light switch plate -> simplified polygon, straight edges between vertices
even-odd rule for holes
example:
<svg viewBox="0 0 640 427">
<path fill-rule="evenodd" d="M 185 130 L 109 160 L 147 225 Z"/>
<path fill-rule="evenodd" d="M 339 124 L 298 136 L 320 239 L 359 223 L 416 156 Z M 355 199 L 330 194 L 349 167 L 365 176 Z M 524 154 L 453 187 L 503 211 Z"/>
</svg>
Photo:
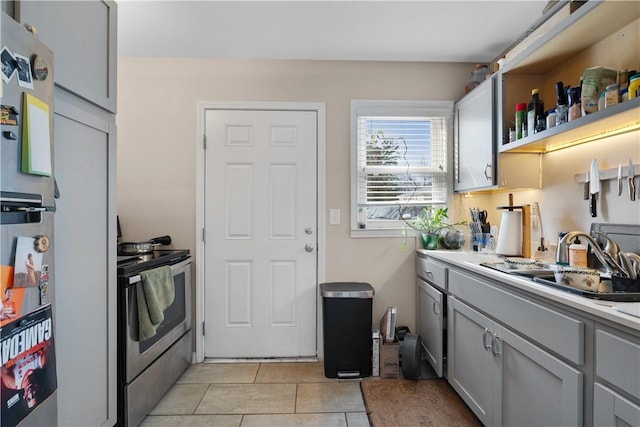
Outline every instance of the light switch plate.
<svg viewBox="0 0 640 427">
<path fill-rule="evenodd" d="M 340 209 L 330 209 L 330 213 L 329 211 L 330 216 L 329 220 L 330 225 L 340 225 Z"/>
</svg>

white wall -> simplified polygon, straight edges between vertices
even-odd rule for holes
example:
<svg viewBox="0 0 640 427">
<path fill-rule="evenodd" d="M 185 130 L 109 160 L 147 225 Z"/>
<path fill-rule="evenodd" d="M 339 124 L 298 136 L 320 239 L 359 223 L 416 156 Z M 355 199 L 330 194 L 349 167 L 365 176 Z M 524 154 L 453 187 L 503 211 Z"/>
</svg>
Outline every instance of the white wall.
<svg viewBox="0 0 640 427">
<path fill-rule="evenodd" d="M 541 213 L 544 236 L 551 244 L 556 244 L 559 231 L 589 231 L 591 224 L 597 222 L 628 224 L 640 224 L 640 198 L 633 202 L 629 199 L 627 182 L 624 178 L 622 196 L 617 196 L 617 180 L 602 180 L 600 193 L 597 204 L 598 217 L 592 218 L 589 211 L 589 202 L 583 199 L 583 183 L 575 183 L 575 174 L 581 174 L 584 178 L 584 173 L 588 171 L 593 158 L 597 159 L 600 170 L 617 169 L 618 163 L 623 163 L 623 174 L 630 158 L 636 165 L 640 163 L 640 131 L 629 133 L 594 141 L 559 151 L 548 153 L 542 156 L 543 189 L 512 191 L 515 206 L 538 202 Z M 495 207 L 508 205 L 508 192 L 500 192 L 489 195 L 466 197 L 456 196 L 457 213 L 468 216 L 468 207 L 477 205 L 487 210 L 491 224 L 499 225 L 502 212 Z M 535 228 L 532 232 L 532 253 L 539 246 L 539 229 Z M 636 188 L 639 183 L 636 177 Z"/>
<path fill-rule="evenodd" d="M 326 103 L 327 209 L 338 208 L 343 213 L 341 226 L 326 225 L 326 281 L 362 281 L 371 283 L 377 291 L 374 300 L 374 318 L 379 318 L 388 305 L 399 307 L 399 323 L 415 330 L 414 240 L 409 240 L 406 250 L 400 250 L 402 239 L 351 239 L 349 233 L 350 157 L 350 99 L 460 99 L 464 93 L 463 89 L 472 64 L 354 62 L 344 61 L 280 61 L 144 58 L 118 58 L 118 210 L 125 240 L 143 240 L 169 233 L 174 239 L 173 247 L 195 249 L 195 177 L 196 117 L 198 101 L 293 101 Z M 616 181 L 603 181 L 597 218 L 590 218 L 587 201 L 582 200 L 582 184 L 574 183 L 574 175 L 587 171 L 592 158 L 597 158 L 601 169 L 615 168 L 620 161 L 625 166 L 629 157 L 636 164 L 640 163 L 640 137 L 638 131 L 543 155 L 543 186 L 541 190 L 513 191 L 515 205 L 539 202 L 546 239 L 555 244 L 558 231 L 587 230 L 592 222 L 640 223 L 640 201 L 629 202 L 626 180 L 623 195 L 618 198 Z M 491 224 L 499 225 L 501 212 L 495 208 L 507 204 L 507 192 L 488 195 L 456 196 L 452 220 L 468 220 L 468 206 L 478 206 L 487 210 Z M 536 229 L 531 237 L 537 238 Z"/>
<path fill-rule="evenodd" d="M 409 241 L 406 250 L 401 250 L 402 239 L 351 239 L 349 233 L 350 157 L 350 100 L 358 99 L 456 100 L 463 96 L 465 84 L 473 64 L 352 62 L 348 61 L 278 61 L 148 58 L 118 58 L 118 211 L 125 240 L 144 240 L 169 233 L 173 238 L 173 247 L 195 249 L 195 209 L 196 115 L 198 101 L 290 101 L 326 103 L 326 156 L 327 160 L 326 207 L 341 209 L 343 222 L 338 226 L 326 225 L 326 281 L 361 281 L 371 283 L 376 290 L 373 311 L 374 319 L 379 318 L 387 306 L 394 305 L 399 307 L 398 324 L 415 329 L 415 299 L 414 240 Z"/>
</svg>

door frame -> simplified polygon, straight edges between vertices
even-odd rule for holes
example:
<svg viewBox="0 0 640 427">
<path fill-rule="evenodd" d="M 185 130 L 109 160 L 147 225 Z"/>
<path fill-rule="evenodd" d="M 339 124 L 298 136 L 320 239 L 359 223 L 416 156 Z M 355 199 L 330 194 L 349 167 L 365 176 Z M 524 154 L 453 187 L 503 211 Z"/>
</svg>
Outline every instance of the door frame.
<svg viewBox="0 0 640 427">
<path fill-rule="evenodd" d="M 204 361 L 205 346 L 205 337 L 203 333 L 203 326 L 205 309 L 204 286 L 205 271 L 204 266 L 205 235 L 204 231 L 205 219 L 205 167 L 206 157 L 204 151 L 204 139 L 206 123 L 205 116 L 207 110 L 231 110 L 312 111 L 317 113 L 317 256 L 316 311 L 316 352 L 319 358 L 323 358 L 322 325 L 322 301 L 319 290 L 319 284 L 325 281 L 325 237 L 326 229 L 325 225 L 326 173 L 326 122 L 325 103 L 315 102 L 267 102 L 233 101 L 199 101 L 197 107 L 196 157 L 195 161 L 196 167 L 195 200 L 196 204 L 195 233 L 195 252 L 194 257 L 195 279 L 195 322 L 193 326 L 195 341 L 195 352 L 192 358 L 193 363 L 199 363 Z"/>
</svg>

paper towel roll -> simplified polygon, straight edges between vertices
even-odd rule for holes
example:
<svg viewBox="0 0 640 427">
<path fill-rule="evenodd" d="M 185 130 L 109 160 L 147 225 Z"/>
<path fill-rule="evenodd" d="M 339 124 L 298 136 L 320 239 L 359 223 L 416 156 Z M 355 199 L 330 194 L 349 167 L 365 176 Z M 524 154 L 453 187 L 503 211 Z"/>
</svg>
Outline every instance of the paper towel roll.
<svg viewBox="0 0 640 427">
<path fill-rule="evenodd" d="M 518 256 L 522 255 L 522 212 L 517 210 L 512 211 L 505 211 L 502 215 L 498 237 L 496 252 L 498 254 L 510 256 Z"/>
</svg>

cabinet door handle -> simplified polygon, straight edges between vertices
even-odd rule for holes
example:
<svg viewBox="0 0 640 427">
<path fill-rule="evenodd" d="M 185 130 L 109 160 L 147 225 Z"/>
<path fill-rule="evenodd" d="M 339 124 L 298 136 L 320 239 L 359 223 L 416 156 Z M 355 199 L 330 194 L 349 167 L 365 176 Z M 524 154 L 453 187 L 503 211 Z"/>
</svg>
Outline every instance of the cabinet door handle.
<svg viewBox="0 0 640 427">
<path fill-rule="evenodd" d="M 425 275 L 431 278 L 433 278 L 433 273 L 431 271 L 425 270 L 424 271 Z"/>
<path fill-rule="evenodd" d="M 487 329 L 489 328 L 485 328 L 483 335 L 482 342 L 483 346 L 486 350 L 490 350 L 492 349 L 492 345 L 491 332 Z M 489 341 L 487 344 L 487 335 L 489 337 Z"/>
<path fill-rule="evenodd" d="M 487 180 L 491 180 L 491 176 L 489 175 L 488 175 L 487 171 L 491 169 L 491 164 L 486 164 L 486 165 L 484 169 L 484 175 L 486 179 Z"/>
<path fill-rule="evenodd" d="M 439 316 L 440 314 L 440 305 L 438 301 L 434 301 L 432 306 L 434 314 Z"/>
<path fill-rule="evenodd" d="M 491 349 L 492 353 L 495 357 L 499 357 L 501 356 L 502 346 L 502 342 L 500 337 L 496 335 L 495 333 L 491 342 Z"/>
</svg>

